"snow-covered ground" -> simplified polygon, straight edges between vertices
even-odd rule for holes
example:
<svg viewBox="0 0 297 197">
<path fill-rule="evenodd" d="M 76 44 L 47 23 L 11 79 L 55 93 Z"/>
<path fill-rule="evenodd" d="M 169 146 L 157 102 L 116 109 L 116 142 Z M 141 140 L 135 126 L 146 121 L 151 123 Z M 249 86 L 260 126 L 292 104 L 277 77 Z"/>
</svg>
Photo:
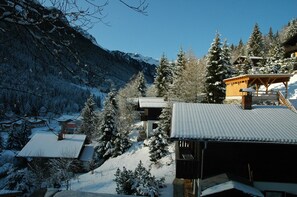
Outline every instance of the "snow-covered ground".
<svg viewBox="0 0 297 197">
<path fill-rule="evenodd" d="M 149 159 L 149 148 L 143 144 L 145 142 L 137 142 L 135 133 L 132 134 L 133 145 L 127 152 L 120 156 L 107 160 L 103 165 L 91 172 L 81 175 L 77 177 L 71 181 L 71 190 L 75 190 L 80 191 L 96 193 L 103 193 L 116 194 L 116 184 L 113 180 L 115 176 L 116 171 L 119 167 L 121 171 L 124 166 L 128 169 L 134 171 L 134 170 L 141 159 L 143 164 L 146 169 L 151 169 L 151 174 L 158 178 L 165 177 L 165 181 L 166 187 L 161 189 L 161 196 L 173 196 L 173 185 L 172 185 L 175 175 L 175 160 L 174 147 L 173 142 L 169 148 L 170 154 L 162 159 L 160 161 L 158 164 L 153 164 Z"/>
</svg>

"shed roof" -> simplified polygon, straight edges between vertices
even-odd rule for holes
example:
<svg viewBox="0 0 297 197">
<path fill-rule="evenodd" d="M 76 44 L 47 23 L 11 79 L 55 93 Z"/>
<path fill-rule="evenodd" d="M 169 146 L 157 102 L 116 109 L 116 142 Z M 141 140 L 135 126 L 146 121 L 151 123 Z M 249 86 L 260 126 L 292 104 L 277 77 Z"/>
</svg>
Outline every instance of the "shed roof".
<svg viewBox="0 0 297 197">
<path fill-rule="evenodd" d="M 142 108 L 163 108 L 167 106 L 167 101 L 165 101 L 163 97 L 140 97 L 138 101 L 139 101 L 139 107 Z"/>
<path fill-rule="evenodd" d="M 171 137 L 176 140 L 190 140 L 235 142 L 260 142 L 288 144 L 297 144 L 297 115 L 286 107 L 278 106 L 253 106 L 253 110 L 243 110 L 239 105 L 221 104 L 205 104 L 175 103 L 173 107 Z"/>
<path fill-rule="evenodd" d="M 94 147 L 91 145 L 88 145 L 84 146 L 84 147 L 80 156 L 79 160 L 84 161 L 92 161 L 94 153 Z"/>
<path fill-rule="evenodd" d="M 200 196 L 207 196 L 225 191 L 233 189 L 235 189 L 252 196 L 259 197 L 264 197 L 264 195 L 257 189 L 251 186 L 243 184 L 239 182 L 233 181 L 227 181 L 229 182 L 222 183 L 218 185 L 216 185 L 206 189 L 207 190 L 202 191 L 202 195 Z"/>
<path fill-rule="evenodd" d="M 31 139 L 24 147 L 19 153 L 17 156 L 20 157 L 33 157 L 56 158 L 78 158 L 85 141 L 86 137 L 86 135 L 73 134 L 65 134 L 63 140 L 57 140 L 58 137 L 55 134 L 51 133 L 36 133 Z"/>
<path fill-rule="evenodd" d="M 266 83 L 276 83 L 285 82 L 289 81 L 293 74 L 248 74 L 246 75 L 242 75 L 230 78 L 224 80 L 225 83 L 230 83 L 239 81 L 243 81 L 245 80 L 249 81 L 248 83 L 250 86 L 255 84 L 262 85 Z"/>
</svg>

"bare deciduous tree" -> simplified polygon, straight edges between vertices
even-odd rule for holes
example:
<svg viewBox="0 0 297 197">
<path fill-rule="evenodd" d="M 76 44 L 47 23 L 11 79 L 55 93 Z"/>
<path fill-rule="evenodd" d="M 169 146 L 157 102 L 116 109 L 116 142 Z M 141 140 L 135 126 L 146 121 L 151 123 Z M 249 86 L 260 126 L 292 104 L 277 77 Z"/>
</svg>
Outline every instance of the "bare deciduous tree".
<svg viewBox="0 0 297 197">
<path fill-rule="evenodd" d="M 109 4 L 109 0 L 51 0 L 47 1 L 43 0 L 39 0 L 40 3 L 44 5 L 48 4 L 56 8 L 62 12 L 67 18 L 71 24 L 74 24 L 84 28 L 90 28 L 96 23 L 100 22 L 105 24 L 109 24 L 104 20 L 108 15 L 103 11 Z M 134 11 L 142 14 L 147 16 L 147 11 L 148 5 L 147 0 L 136 0 L 132 1 L 122 0 L 117 1 L 122 4 L 128 8 Z"/>
</svg>

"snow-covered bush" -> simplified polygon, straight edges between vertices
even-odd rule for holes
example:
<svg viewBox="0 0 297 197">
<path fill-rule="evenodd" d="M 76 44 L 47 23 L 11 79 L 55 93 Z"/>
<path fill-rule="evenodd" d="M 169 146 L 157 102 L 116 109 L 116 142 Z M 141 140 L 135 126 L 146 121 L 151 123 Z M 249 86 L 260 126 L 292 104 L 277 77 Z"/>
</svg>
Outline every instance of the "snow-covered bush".
<svg viewBox="0 0 297 197">
<path fill-rule="evenodd" d="M 7 177 L 7 184 L 5 188 L 2 189 L 12 190 L 21 191 L 23 192 L 23 196 L 30 196 L 36 188 L 35 182 L 34 181 L 35 179 L 33 173 L 27 168 L 21 169 L 15 170 L 17 169 L 12 168 Z"/>
<path fill-rule="evenodd" d="M 73 170 L 74 164 L 73 166 L 73 161 L 72 159 L 67 159 L 61 158 L 57 159 L 50 159 L 49 162 L 49 169 L 50 175 L 49 180 L 53 187 L 59 187 L 63 185 L 68 190 L 70 186 L 70 179 L 73 178 L 74 175 Z"/>
<path fill-rule="evenodd" d="M 132 176 L 133 178 L 133 172 L 131 170 L 127 170 L 124 166 L 122 171 L 118 168 L 115 175 L 116 178 L 113 180 L 115 181 L 117 186 L 116 188 L 116 192 L 119 194 L 123 194 L 128 195 L 133 193 L 132 187 L 133 185 Z"/>
<path fill-rule="evenodd" d="M 17 127 L 10 130 L 9 133 L 7 142 L 7 146 L 6 148 L 10 150 L 21 150 L 26 144 L 29 140 L 29 136 L 31 135 L 31 130 L 26 122 L 25 122 L 19 127 Z"/>
<path fill-rule="evenodd" d="M 132 195 L 145 196 L 155 197 L 160 196 L 160 194 L 159 189 L 165 186 L 164 185 L 165 178 L 163 177 L 160 179 L 156 179 L 156 177 L 151 175 L 150 170 L 147 170 L 143 165 L 141 161 L 140 161 L 134 172 L 123 167 L 123 172 L 119 169 L 117 169 L 115 176 L 116 178 L 113 180 L 115 181 L 117 186 L 116 189 L 117 193 L 120 194 Z"/>
</svg>

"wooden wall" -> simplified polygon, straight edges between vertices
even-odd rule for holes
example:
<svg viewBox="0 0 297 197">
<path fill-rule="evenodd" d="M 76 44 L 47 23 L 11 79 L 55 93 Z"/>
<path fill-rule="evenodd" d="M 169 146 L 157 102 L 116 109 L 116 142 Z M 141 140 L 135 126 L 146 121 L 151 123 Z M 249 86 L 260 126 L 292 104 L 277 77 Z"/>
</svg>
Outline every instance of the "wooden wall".
<svg viewBox="0 0 297 197">
<path fill-rule="evenodd" d="M 252 179 L 253 181 L 284 182 L 297 183 L 297 162 L 296 158 L 297 154 L 297 145 L 265 144 L 224 143 L 213 143 L 209 142 L 204 157 L 204 168 L 203 173 L 205 178 L 224 173 L 229 173 L 249 179 Z"/>
<path fill-rule="evenodd" d="M 230 82 L 226 83 L 226 97 L 236 96 L 240 96 L 245 95 L 245 93 L 238 91 L 243 88 L 247 88 L 248 86 L 248 81 L 237 81 L 235 82 Z"/>
</svg>

